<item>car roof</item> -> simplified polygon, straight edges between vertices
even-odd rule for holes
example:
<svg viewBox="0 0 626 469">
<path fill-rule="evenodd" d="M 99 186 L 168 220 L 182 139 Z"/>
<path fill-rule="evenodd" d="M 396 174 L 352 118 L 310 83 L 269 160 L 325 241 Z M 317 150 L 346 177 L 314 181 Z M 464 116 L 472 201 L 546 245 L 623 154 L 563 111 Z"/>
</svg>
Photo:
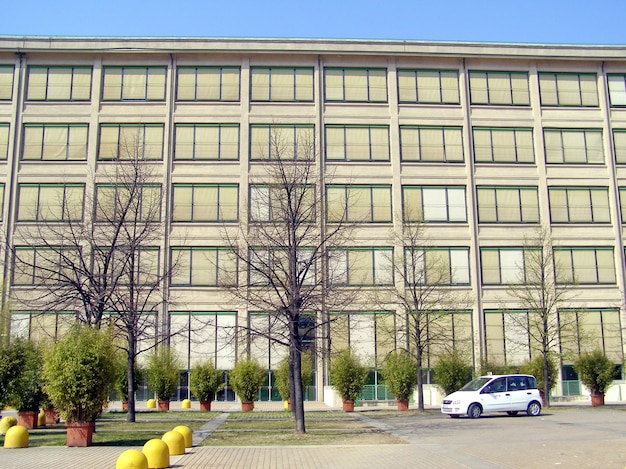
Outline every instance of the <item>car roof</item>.
<svg viewBox="0 0 626 469">
<path fill-rule="evenodd" d="M 526 374 L 520 373 L 515 373 L 517 374 L 513 374 L 495 375 L 497 374 L 491 375 L 483 375 L 476 378 L 484 378 L 491 379 L 503 377 L 508 377 L 519 376 L 530 377 L 534 378 L 534 376 Z"/>
</svg>

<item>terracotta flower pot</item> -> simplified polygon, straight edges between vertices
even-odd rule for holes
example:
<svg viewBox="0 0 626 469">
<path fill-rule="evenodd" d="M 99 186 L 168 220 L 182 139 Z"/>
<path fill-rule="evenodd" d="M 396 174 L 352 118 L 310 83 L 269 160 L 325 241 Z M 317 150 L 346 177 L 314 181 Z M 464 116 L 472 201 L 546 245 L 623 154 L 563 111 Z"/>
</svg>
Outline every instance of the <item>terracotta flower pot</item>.
<svg viewBox="0 0 626 469">
<path fill-rule="evenodd" d="M 200 401 L 200 410 L 203 411 L 211 411 L 211 401 Z"/>
<path fill-rule="evenodd" d="M 243 413 L 244 412 L 249 412 L 253 411 L 254 407 L 254 402 L 247 401 L 243 401 L 241 405 Z"/>
<path fill-rule="evenodd" d="M 605 395 L 601 394 L 591 393 L 591 405 L 595 407 L 596 406 L 603 406 L 604 404 L 604 399 Z"/>
<path fill-rule="evenodd" d="M 69 447 L 82 447 L 91 446 L 93 435 L 95 425 L 94 422 L 66 422 L 66 445 Z"/>
<path fill-rule="evenodd" d="M 398 399 L 397 402 L 397 409 L 400 411 L 407 411 L 409 408 L 409 403 L 408 399 Z"/>
<path fill-rule="evenodd" d="M 32 429 L 37 428 L 38 418 L 39 411 L 18 411 L 18 425 L 23 426 L 28 429 Z"/>
<path fill-rule="evenodd" d="M 158 411 L 169 411 L 170 407 L 170 401 L 166 400 L 167 401 L 158 400 Z"/>
<path fill-rule="evenodd" d="M 343 411 L 346 412 L 353 412 L 354 410 L 354 401 L 352 400 L 344 400 L 342 406 Z"/>
<path fill-rule="evenodd" d="M 54 407 L 50 407 L 45 409 L 44 408 L 45 420 L 46 425 L 50 425 L 55 424 L 58 422 L 58 415 L 55 408 Z"/>
<path fill-rule="evenodd" d="M 124 400 L 122 402 L 122 409 L 123 411 L 127 411 L 128 409 L 128 401 Z"/>
</svg>

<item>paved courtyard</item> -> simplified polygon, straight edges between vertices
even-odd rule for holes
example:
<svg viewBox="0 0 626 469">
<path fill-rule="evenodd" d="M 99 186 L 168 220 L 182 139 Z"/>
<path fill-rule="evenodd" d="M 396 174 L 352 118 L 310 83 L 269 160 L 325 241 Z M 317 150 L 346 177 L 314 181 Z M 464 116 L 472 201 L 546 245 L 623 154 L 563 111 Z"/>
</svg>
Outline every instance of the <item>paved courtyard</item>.
<svg viewBox="0 0 626 469">
<path fill-rule="evenodd" d="M 195 447 L 187 450 L 187 455 L 171 458 L 171 467 L 190 469 L 225 468 L 346 468 L 473 468 L 477 469 L 518 468 L 565 468 L 624 469 L 626 465 L 626 406 L 609 406 L 602 408 L 555 406 L 538 417 L 495 415 L 486 415 L 476 420 L 464 418 L 451 419 L 433 410 L 421 415 L 409 415 L 374 410 L 356 413 L 363 419 L 403 440 L 404 444 L 392 445 L 277 447 Z M 63 447 L 36 447 L 16 450 L 0 449 L 0 468 L 69 468 L 93 469 L 114 468 L 118 456 L 126 448 L 114 447 L 68 448 Z"/>
</svg>

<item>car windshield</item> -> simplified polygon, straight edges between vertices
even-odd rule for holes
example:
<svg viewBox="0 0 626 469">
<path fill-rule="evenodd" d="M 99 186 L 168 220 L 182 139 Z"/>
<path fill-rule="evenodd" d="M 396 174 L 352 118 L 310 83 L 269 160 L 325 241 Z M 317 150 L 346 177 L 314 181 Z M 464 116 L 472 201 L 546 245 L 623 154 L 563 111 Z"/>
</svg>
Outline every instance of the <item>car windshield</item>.
<svg viewBox="0 0 626 469">
<path fill-rule="evenodd" d="M 482 388 L 487 382 L 491 381 L 492 378 L 488 377 L 480 377 L 482 378 L 477 378 L 471 381 L 461 388 L 460 391 L 476 391 Z"/>
</svg>

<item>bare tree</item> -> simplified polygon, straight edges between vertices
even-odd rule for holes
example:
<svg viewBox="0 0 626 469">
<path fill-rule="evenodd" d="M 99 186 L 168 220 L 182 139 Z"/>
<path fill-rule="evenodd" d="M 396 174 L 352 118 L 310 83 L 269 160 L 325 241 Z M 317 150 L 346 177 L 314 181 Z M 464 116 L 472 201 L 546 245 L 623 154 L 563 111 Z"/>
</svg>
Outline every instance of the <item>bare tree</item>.
<svg viewBox="0 0 626 469">
<path fill-rule="evenodd" d="M 76 320 L 97 328 L 110 323 L 117 330 L 118 346 L 125 352 L 127 360 L 128 408 L 127 421 L 135 422 L 135 400 L 134 391 L 136 358 L 140 353 L 152 348 L 167 336 L 158 337 L 158 316 L 165 298 L 165 284 L 172 270 L 159 265 L 162 234 L 161 211 L 163 198 L 161 188 L 150 164 L 145 157 L 145 149 L 138 137 L 120 142 L 119 154 L 115 162 L 103 164 L 101 172 L 94 179 L 93 192 L 76 191 L 69 193 L 67 189 L 54 200 L 41 200 L 32 208 L 36 213 L 31 215 L 36 224 L 18 224 L 12 248 L 14 253 L 13 290 L 19 302 L 43 312 L 59 311 L 74 312 Z M 22 289 L 19 285 L 30 285 L 34 288 Z M 83 206 L 87 208 L 83 216 Z"/>
<path fill-rule="evenodd" d="M 549 392 L 554 383 L 549 381 L 549 358 L 558 356 L 561 349 L 571 347 L 577 341 L 580 334 L 574 315 L 559 314 L 559 308 L 573 297 L 574 283 L 558 276 L 561 267 L 555 256 L 554 250 L 555 246 L 549 232 L 543 228 L 538 228 L 534 235 L 524 237 L 523 252 L 523 266 L 519 266 L 518 282 L 506 288 L 508 296 L 514 300 L 520 308 L 526 310 L 527 314 L 512 313 L 507 316 L 511 326 L 517 330 L 520 343 L 510 344 L 529 349 L 543 357 L 543 378 L 544 388 L 542 392 L 545 406 L 550 406 Z"/>
<path fill-rule="evenodd" d="M 456 265 L 457 257 L 452 257 L 451 252 L 459 253 L 461 265 L 466 265 L 468 258 L 467 250 L 452 251 L 447 248 L 439 248 L 432 245 L 426 233 L 426 227 L 418 218 L 405 215 L 406 220 L 399 224 L 403 231 L 393 236 L 397 248 L 393 265 L 396 281 L 396 287 L 392 289 L 392 296 L 399 307 L 398 331 L 405 334 L 409 350 L 414 356 L 417 369 L 417 380 L 418 408 L 424 411 L 424 397 L 423 393 L 425 361 L 426 357 L 460 348 L 465 352 L 471 350 L 471 333 L 464 337 L 458 324 L 454 327 L 455 317 L 470 317 L 463 311 L 471 305 L 468 293 L 463 285 L 469 285 L 469 271 Z"/>
<path fill-rule="evenodd" d="M 296 433 L 305 433 L 304 390 L 301 375 L 301 359 L 303 351 L 312 349 L 320 335 L 324 335 L 330 320 L 329 311 L 334 311 L 347 305 L 346 291 L 330 293 L 331 286 L 327 279 L 327 257 L 332 247 L 345 245 L 347 224 L 342 221 L 327 226 L 322 218 L 324 189 L 311 133 L 302 132 L 295 138 L 276 126 L 270 132 L 268 152 L 264 152 L 264 170 L 262 175 L 250 181 L 249 222 L 234 235 L 225 228 L 225 237 L 248 277 L 244 284 L 232 289 L 234 296 L 247 305 L 249 311 L 261 313 L 266 321 L 251 321 L 239 327 L 240 336 L 261 337 L 273 344 L 286 347 L 288 351 L 290 395 Z"/>
</svg>

